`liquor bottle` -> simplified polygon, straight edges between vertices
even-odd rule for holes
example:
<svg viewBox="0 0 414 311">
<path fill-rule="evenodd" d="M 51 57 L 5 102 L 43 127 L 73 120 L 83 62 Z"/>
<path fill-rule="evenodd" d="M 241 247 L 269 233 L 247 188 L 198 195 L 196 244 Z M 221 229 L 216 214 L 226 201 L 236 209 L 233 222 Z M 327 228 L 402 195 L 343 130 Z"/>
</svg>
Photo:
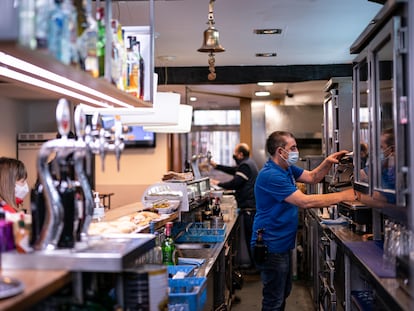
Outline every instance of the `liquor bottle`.
<svg viewBox="0 0 414 311">
<path fill-rule="evenodd" d="M 77 26 L 77 37 L 80 37 L 85 30 L 87 29 L 88 25 L 88 20 L 87 22 L 88 17 L 87 12 L 87 0 L 73 0 L 73 3 L 76 9 L 76 14 L 77 20 L 76 18 Z M 45 0 L 41 0 L 39 1 L 43 1 Z"/>
<path fill-rule="evenodd" d="M 116 19 L 111 21 L 112 37 L 112 44 L 111 67 L 111 81 L 118 89 L 122 89 L 123 82 L 122 81 L 122 71 L 123 53 L 123 49 L 122 44 L 119 40 L 118 31 L 119 27 L 119 23 Z"/>
<path fill-rule="evenodd" d="M 136 97 L 138 96 L 138 79 L 139 63 L 138 61 L 136 52 L 134 51 L 134 47 L 136 43 L 136 37 L 132 36 L 128 36 L 129 43 L 129 47 L 127 51 L 127 87 L 126 91 L 130 94 Z"/>
<path fill-rule="evenodd" d="M 102 76 L 101 77 L 105 75 L 105 55 L 106 33 L 105 27 L 104 12 L 104 8 L 100 6 L 97 10 L 96 14 L 97 28 L 98 33 L 97 42 L 97 53 L 99 68 L 99 76 Z"/>
<path fill-rule="evenodd" d="M 175 243 L 172 237 L 172 230 L 173 224 L 172 222 L 168 222 L 165 226 L 165 237 L 163 241 L 161 246 L 162 252 L 162 261 L 164 265 L 175 265 L 176 263 L 175 257 L 176 257 Z"/>
<path fill-rule="evenodd" d="M 97 43 L 98 33 L 97 26 L 96 22 L 91 13 L 91 0 L 87 0 L 86 7 L 87 23 L 87 27 L 79 38 L 77 43 L 78 47 L 79 60 L 81 69 L 88 73 L 95 78 L 99 76 L 99 68 L 97 54 Z"/>
<path fill-rule="evenodd" d="M 212 211 L 213 216 L 221 216 L 220 200 L 219 198 L 215 198 L 215 200 Z"/>
<path fill-rule="evenodd" d="M 36 41 L 37 49 L 47 49 L 48 43 L 48 22 L 50 18 L 51 10 L 54 5 L 54 0 L 37 0 L 35 10 L 36 14 L 35 19 L 35 25 Z"/>
<path fill-rule="evenodd" d="M 74 51 L 73 47 L 74 41 L 73 37 L 74 29 L 77 26 L 73 23 L 75 12 L 70 0 L 55 0 L 55 5 L 51 12 L 49 23 L 48 48 L 49 52 L 57 59 L 68 66 L 72 62 Z"/>
<path fill-rule="evenodd" d="M 35 28 L 36 30 L 35 23 L 35 0 L 22 0 L 18 2 L 19 6 L 19 30 L 18 39 L 20 44 L 31 49 L 35 49 L 36 47 Z"/>
<path fill-rule="evenodd" d="M 140 42 L 138 41 L 137 41 L 135 46 L 135 50 L 137 54 L 138 64 L 138 95 L 137 97 L 142 100 L 144 99 L 144 60 L 141 54 Z"/>
</svg>

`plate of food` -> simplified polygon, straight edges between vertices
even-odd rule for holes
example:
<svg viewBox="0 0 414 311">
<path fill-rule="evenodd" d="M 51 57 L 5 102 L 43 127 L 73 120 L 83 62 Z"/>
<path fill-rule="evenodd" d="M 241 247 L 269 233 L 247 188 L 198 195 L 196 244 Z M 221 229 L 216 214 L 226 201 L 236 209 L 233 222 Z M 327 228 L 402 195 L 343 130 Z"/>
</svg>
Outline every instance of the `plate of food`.
<svg viewBox="0 0 414 311">
<path fill-rule="evenodd" d="M 169 214 L 175 212 L 178 208 L 180 204 L 180 200 L 172 200 L 165 199 L 161 200 L 152 202 L 152 208 L 158 212 L 160 214 Z"/>
</svg>

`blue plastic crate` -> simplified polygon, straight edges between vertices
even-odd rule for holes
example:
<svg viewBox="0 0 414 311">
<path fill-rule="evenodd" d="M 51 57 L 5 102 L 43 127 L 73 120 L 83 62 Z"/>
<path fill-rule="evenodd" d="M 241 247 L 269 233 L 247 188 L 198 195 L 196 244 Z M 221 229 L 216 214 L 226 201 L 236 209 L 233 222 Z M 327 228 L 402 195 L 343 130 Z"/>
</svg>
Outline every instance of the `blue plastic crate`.
<svg viewBox="0 0 414 311">
<path fill-rule="evenodd" d="M 219 228 L 214 228 L 204 223 L 193 223 L 182 236 L 177 239 L 177 243 L 188 242 L 200 242 L 209 243 L 220 242 L 224 241 L 225 237 L 226 228 L 226 224 L 224 222 Z"/>
<path fill-rule="evenodd" d="M 181 279 L 169 279 L 169 304 L 186 304 L 189 306 L 189 310 L 194 311 L 202 311 L 205 305 L 207 297 L 207 277 L 188 277 Z"/>
<path fill-rule="evenodd" d="M 168 275 L 169 277 L 174 275 L 178 272 L 184 272 L 186 277 L 194 276 L 195 268 L 195 266 L 191 265 L 171 265 L 167 266 Z"/>
</svg>

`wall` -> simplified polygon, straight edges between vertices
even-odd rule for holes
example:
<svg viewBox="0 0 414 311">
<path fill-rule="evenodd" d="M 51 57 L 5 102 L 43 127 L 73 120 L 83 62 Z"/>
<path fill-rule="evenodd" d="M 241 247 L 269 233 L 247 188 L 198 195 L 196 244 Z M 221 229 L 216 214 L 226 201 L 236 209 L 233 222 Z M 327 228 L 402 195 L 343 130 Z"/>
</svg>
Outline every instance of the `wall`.
<svg viewBox="0 0 414 311">
<path fill-rule="evenodd" d="M 5 98 L 0 98 L 0 156 L 16 157 L 16 141 L 17 133 L 23 129 L 25 117 L 24 116 L 22 104 Z"/>
<path fill-rule="evenodd" d="M 273 131 L 280 130 L 291 132 L 299 139 L 306 142 L 306 139 L 313 138 L 321 139 L 322 135 L 323 109 L 322 105 L 294 106 L 290 106 L 280 105 L 271 101 L 252 101 L 252 109 L 253 119 L 252 117 L 253 144 L 255 151 L 254 158 L 259 167 L 263 165 L 267 159 L 265 144 L 267 138 Z M 322 154 L 321 148 L 307 145 L 302 145 L 298 143 L 299 150 L 301 158 L 310 155 L 318 155 Z"/>
</svg>

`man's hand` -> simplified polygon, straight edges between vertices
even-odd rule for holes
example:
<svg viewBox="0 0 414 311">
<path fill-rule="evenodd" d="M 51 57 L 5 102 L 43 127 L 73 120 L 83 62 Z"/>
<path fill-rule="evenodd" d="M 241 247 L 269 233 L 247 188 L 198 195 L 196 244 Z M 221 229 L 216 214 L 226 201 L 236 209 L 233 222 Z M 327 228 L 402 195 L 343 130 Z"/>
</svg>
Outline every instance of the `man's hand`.
<svg viewBox="0 0 414 311">
<path fill-rule="evenodd" d="M 210 178 L 210 184 L 214 185 L 218 185 L 219 184 L 219 180 L 213 179 Z"/>
<path fill-rule="evenodd" d="M 337 163 L 339 163 L 339 160 L 346 154 L 350 152 L 346 150 L 342 150 L 342 151 L 337 152 L 330 155 L 326 158 L 327 161 L 332 164 Z"/>
</svg>

